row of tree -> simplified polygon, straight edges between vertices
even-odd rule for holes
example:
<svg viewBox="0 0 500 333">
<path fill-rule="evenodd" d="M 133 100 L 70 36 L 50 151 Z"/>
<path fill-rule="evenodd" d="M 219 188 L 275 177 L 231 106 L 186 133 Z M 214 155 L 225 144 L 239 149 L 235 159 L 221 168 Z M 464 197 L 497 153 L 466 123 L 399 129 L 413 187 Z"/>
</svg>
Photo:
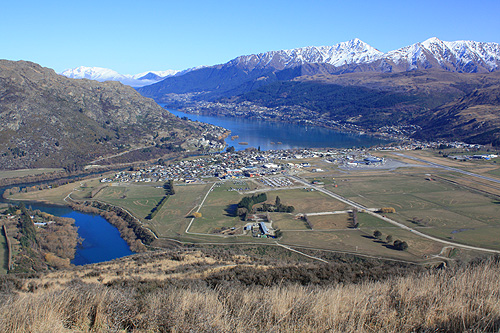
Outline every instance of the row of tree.
<svg viewBox="0 0 500 333">
<path fill-rule="evenodd" d="M 265 202 L 267 199 L 267 194 L 265 193 L 260 193 L 260 194 L 249 196 L 251 197 L 245 197 L 241 199 L 237 206 L 239 208 L 237 209 L 244 208 L 245 208 L 247 212 L 251 212 L 253 210 L 253 206 L 258 203 Z"/>
<path fill-rule="evenodd" d="M 163 187 L 165 191 L 165 195 L 162 198 L 146 217 L 146 219 L 151 220 L 153 219 L 160 210 L 163 205 L 164 205 L 168 198 L 170 196 L 175 194 L 174 183 L 173 185 L 173 180 L 169 179 L 168 181 L 164 183 Z"/>
</svg>

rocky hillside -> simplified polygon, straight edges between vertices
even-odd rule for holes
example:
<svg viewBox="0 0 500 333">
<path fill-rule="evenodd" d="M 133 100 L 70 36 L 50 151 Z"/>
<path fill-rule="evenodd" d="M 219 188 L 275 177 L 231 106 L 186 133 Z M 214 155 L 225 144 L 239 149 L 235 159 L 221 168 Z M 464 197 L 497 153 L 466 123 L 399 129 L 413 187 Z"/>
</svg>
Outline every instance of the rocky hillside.
<svg viewBox="0 0 500 333">
<path fill-rule="evenodd" d="M 41 167 L 78 167 L 102 156 L 117 154 L 153 144 L 155 139 L 163 139 L 162 143 L 182 144 L 187 137 L 200 132 L 192 125 L 188 124 L 170 114 L 151 100 L 141 96 L 133 89 L 116 82 L 99 83 L 95 81 L 70 79 L 57 74 L 52 70 L 30 62 L 0 60 L 0 169 L 11 169 Z M 140 158 L 148 158 L 145 154 Z"/>
</svg>

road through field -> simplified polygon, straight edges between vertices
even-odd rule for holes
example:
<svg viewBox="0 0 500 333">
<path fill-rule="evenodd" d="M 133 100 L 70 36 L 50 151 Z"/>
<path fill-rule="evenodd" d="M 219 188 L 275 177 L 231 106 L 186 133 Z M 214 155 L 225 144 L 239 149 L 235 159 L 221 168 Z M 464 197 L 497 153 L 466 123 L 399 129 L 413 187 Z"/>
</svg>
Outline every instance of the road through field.
<svg viewBox="0 0 500 333">
<path fill-rule="evenodd" d="M 496 250 L 466 245 L 452 242 L 440 239 L 423 233 L 396 221 L 371 211 L 370 209 L 360 204 L 348 199 L 341 196 L 328 190 L 310 183 L 303 179 L 297 176 L 289 176 L 294 180 L 323 193 L 340 201 L 352 206 L 357 209 L 364 211 L 369 214 L 385 221 L 391 224 L 408 231 L 414 234 L 442 244 L 451 245 L 455 247 L 471 250 L 500 254 L 500 251 Z"/>
</svg>

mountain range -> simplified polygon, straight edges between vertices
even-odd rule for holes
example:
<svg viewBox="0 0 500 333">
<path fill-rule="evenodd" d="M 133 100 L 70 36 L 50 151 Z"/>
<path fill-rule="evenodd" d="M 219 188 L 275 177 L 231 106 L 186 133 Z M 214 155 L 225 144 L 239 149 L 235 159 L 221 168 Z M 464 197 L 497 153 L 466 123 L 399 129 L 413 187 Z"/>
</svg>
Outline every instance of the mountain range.
<svg viewBox="0 0 500 333">
<path fill-rule="evenodd" d="M 133 87 L 140 87 L 158 82 L 168 77 L 181 75 L 193 70 L 201 68 L 202 67 L 197 67 L 184 70 L 181 70 L 150 71 L 132 75 L 128 74 L 122 74 L 110 69 L 98 67 L 90 67 L 80 66 L 75 68 L 66 70 L 60 73 L 60 74 L 69 78 L 95 80 L 100 82 L 109 81 L 117 81 Z"/>
<path fill-rule="evenodd" d="M 165 79 L 155 84 L 138 89 L 144 95 L 166 103 L 170 100 L 169 94 L 177 94 L 196 93 L 198 99 L 210 100 L 225 96 L 229 96 L 247 92 L 276 81 L 290 80 L 303 75 L 330 74 L 336 75 L 357 72 L 369 72 L 390 73 L 431 69 L 462 73 L 486 73 L 498 70 L 500 63 L 500 45 L 496 43 L 489 43 L 470 41 L 458 41 L 450 42 L 442 41 L 437 38 L 430 38 L 428 40 L 385 53 L 380 51 L 358 39 L 330 46 L 316 47 L 308 47 L 241 56 L 221 65 L 206 67 Z"/>
<path fill-rule="evenodd" d="M 420 69 L 437 68 L 459 72 L 490 72 L 498 69 L 500 62 L 500 45 L 496 43 L 485 43 L 470 41 L 464 41 L 446 42 L 434 37 L 425 41 L 385 53 L 378 50 L 358 39 L 355 39 L 332 46 L 314 47 L 308 47 L 289 50 L 274 51 L 253 55 L 241 56 L 231 61 L 226 65 L 235 65 L 248 70 L 259 68 L 270 68 L 280 70 L 310 63 L 326 64 L 349 71 L 359 71 L 358 66 L 366 65 L 366 69 L 370 69 L 374 71 L 389 72 Z"/>
<path fill-rule="evenodd" d="M 381 128 L 389 126 L 408 126 L 421 129 L 411 134 L 420 139 L 468 140 L 475 143 L 490 144 L 500 144 L 498 90 L 494 88 L 500 83 L 500 45 L 496 43 L 465 41 L 446 42 L 434 37 L 425 41 L 384 53 L 357 39 L 331 46 L 302 48 L 269 52 L 238 57 L 224 64 L 206 67 L 173 77 L 169 77 L 157 83 L 137 89 L 141 94 L 173 107 L 194 106 L 199 102 L 236 103 L 243 102 L 270 108 L 297 105 L 314 112 L 319 116 L 371 132 L 380 132 Z"/>
</svg>

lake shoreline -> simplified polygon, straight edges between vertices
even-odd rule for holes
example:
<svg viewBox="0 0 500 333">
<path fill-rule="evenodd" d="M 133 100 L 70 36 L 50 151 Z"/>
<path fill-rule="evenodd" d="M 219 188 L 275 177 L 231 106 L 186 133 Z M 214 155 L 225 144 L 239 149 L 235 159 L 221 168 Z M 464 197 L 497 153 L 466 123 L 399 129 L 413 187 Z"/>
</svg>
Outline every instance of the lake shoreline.
<svg viewBox="0 0 500 333">
<path fill-rule="evenodd" d="M 379 132 L 374 132 L 364 129 L 362 131 L 353 129 L 345 128 L 337 126 L 330 126 L 326 124 L 313 122 L 307 124 L 308 120 L 292 121 L 280 119 L 266 118 L 265 119 L 257 117 L 251 115 L 239 116 L 231 114 L 226 114 L 217 112 L 197 111 L 191 111 L 180 108 L 174 110 L 176 111 L 192 115 L 200 115 L 204 116 L 241 119 L 279 123 L 298 125 L 313 127 L 323 128 L 347 134 L 364 136 L 368 136 L 384 140 L 401 141 L 411 140 L 406 136 L 400 136 L 387 134 L 383 134 Z M 175 109 L 173 109 L 166 106 L 162 106 L 169 112 Z"/>
<path fill-rule="evenodd" d="M 243 150 L 248 147 L 261 148 L 261 150 L 292 149 L 348 148 L 359 147 L 369 147 L 379 145 L 386 145 L 395 141 L 386 138 L 382 138 L 357 132 L 348 132 L 322 126 L 317 126 L 310 124 L 299 124 L 291 122 L 271 121 L 246 117 L 221 116 L 205 115 L 201 113 L 189 113 L 179 110 L 164 108 L 169 112 L 178 117 L 222 127 L 230 131 L 231 135 L 224 140 L 227 147 L 235 146 L 236 150 Z M 237 142 L 245 142 L 249 145 L 240 145 Z M 237 141 L 230 139 L 237 136 L 240 139 Z M 281 145 L 272 144 L 281 141 Z"/>
</svg>

